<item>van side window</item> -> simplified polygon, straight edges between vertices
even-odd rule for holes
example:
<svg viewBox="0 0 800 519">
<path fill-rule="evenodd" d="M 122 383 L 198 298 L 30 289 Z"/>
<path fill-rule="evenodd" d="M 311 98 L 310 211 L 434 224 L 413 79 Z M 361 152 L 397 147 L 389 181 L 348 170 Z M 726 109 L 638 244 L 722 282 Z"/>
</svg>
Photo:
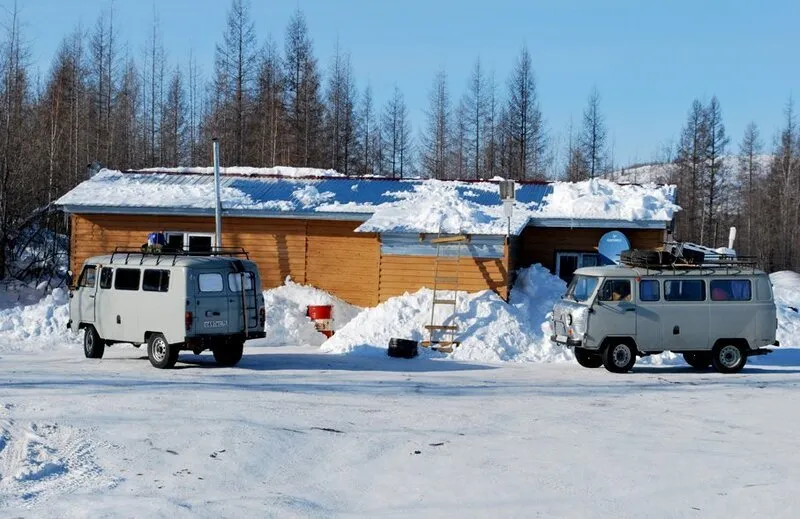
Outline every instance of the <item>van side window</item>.
<svg viewBox="0 0 800 519">
<path fill-rule="evenodd" d="M 759 276 L 756 281 L 757 285 L 757 297 L 759 301 L 770 301 L 772 298 L 772 292 L 771 285 L 769 279 L 765 276 Z"/>
<path fill-rule="evenodd" d="M 199 288 L 201 292 L 219 292 L 223 291 L 223 279 L 221 274 L 217 273 L 206 273 L 198 275 Z"/>
<path fill-rule="evenodd" d="M 241 274 L 237 273 L 230 273 L 228 276 L 229 289 L 233 292 L 241 292 Z M 245 291 L 252 291 L 254 283 L 254 276 L 252 272 L 245 272 L 244 275 Z"/>
<path fill-rule="evenodd" d="M 132 291 L 139 290 L 139 284 L 141 271 L 139 269 L 119 268 L 116 271 L 116 275 L 114 281 L 114 288 L 118 290 L 130 290 Z"/>
<path fill-rule="evenodd" d="M 602 287 L 600 295 L 600 301 L 631 301 L 631 284 L 629 280 L 607 280 Z"/>
<path fill-rule="evenodd" d="M 658 280 L 641 280 L 639 287 L 639 300 L 646 302 L 654 302 L 660 300 L 660 288 Z"/>
<path fill-rule="evenodd" d="M 82 272 L 77 286 L 81 287 L 94 288 L 96 281 L 96 273 L 97 267 L 94 265 L 87 265 Z"/>
<path fill-rule="evenodd" d="M 684 302 L 703 301 L 706 299 L 706 293 L 705 282 L 702 280 L 668 280 L 664 282 L 664 297 L 666 301 L 680 301 Z"/>
<path fill-rule="evenodd" d="M 167 292 L 169 288 L 169 270 L 160 270 L 146 269 L 143 274 L 142 285 L 142 291 L 161 292 Z"/>
<path fill-rule="evenodd" d="M 100 282 L 100 289 L 110 289 L 112 285 L 113 271 L 112 267 L 105 267 L 101 269 Z"/>
<path fill-rule="evenodd" d="M 731 280 L 714 280 L 710 281 L 711 299 L 714 301 L 750 301 L 752 296 L 751 285 L 750 280 L 744 279 L 735 279 Z"/>
</svg>

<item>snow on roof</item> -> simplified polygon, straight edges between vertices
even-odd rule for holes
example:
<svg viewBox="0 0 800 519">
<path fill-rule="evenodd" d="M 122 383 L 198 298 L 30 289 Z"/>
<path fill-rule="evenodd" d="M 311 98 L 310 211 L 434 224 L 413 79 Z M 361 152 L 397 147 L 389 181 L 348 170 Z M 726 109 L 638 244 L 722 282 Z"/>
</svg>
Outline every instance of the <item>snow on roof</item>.
<svg viewBox="0 0 800 519">
<path fill-rule="evenodd" d="M 461 233 L 495 235 L 504 235 L 509 228 L 511 234 L 518 235 L 528 223 L 530 213 L 520 204 L 514 213 L 510 225 L 503 213 L 503 208 L 499 201 L 499 187 L 495 184 L 486 183 L 466 184 L 450 181 L 428 180 L 414 184 L 414 190 L 391 193 L 397 200 L 376 206 L 371 217 L 356 230 L 360 232 L 404 232 L 457 234 Z M 485 205 L 475 201 L 479 196 L 476 191 L 480 190 L 497 193 L 498 203 L 493 205 Z"/>
<path fill-rule="evenodd" d="M 236 166 L 232 167 L 220 167 L 220 171 L 221 175 L 266 176 L 273 176 L 299 178 L 318 177 L 345 177 L 345 175 L 334 170 L 330 169 L 308 168 L 280 166 L 270 167 L 253 167 Z M 158 167 L 154 168 L 145 168 L 137 171 L 151 173 L 192 174 L 213 175 L 214 171 L 214 167 L 175 167 L 171 168 Z"/>
<path fill-rule="evenodd" d="M 504 216 L 497 183 L 488 181 L 475 182 L 346 177 L 330 170 L 280 168 L 226 168 L 221 181 L 221 197 L 224 214 L 233 216 L 330 218 L 364 221 L 358 230 L 364 232 L 460 233 L 505 235 L 510 224 Z M 646 186 L 623 186 L 601 178 L 586 182 L 522 183 L 517 188 L 514 214 L 510 223 L 511 234 L 519 234 L 532 218 L 538 223 L 568 221 L 570 226 L 602 222 L 624 226 L 625 222 L 656 224 L 666 223 L 679 208 L 673 203 L 674 187 L 651 184 Z M 212 168 L 159 168 L 134 172 L 123 172 L 104 169 L 60 198 L 56 203 L 70 212 L 86 212 L 212 214 L 215 202 Z"/>
<path fill-rule="evenodd" d="M 574 183 L 564 182 L 556 182 L 552 184 L 552 193 L 545 197 L 540 207 L 533 210 L 532 217 L 536 219 L 546 218 L 561 219 L 581 219 L 638 221 L 643 220 L 670 221 L 680 207 L 674 204 L 675 186 L 650 184 L 644 185 L 622 185 L 603 179 L 594 179 L 587 181 Z"/>
</svg>

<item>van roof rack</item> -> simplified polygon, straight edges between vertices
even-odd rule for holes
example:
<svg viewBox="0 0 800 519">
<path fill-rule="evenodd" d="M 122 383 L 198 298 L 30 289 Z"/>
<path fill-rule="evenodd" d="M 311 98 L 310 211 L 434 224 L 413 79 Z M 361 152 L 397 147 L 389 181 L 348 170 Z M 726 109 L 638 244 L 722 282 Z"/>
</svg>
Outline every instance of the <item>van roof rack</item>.
<svg viewBox="0 0 800 519">
<path fill-rule="evenodd" d="M 709 269 L 725 269 L 740 272 L 746 269 L 754 271 L 758 265 L 756 257 L 752 256 L 743 256 L 723 257 L 703 259 L 699 262 L 694 262 L 681 257 L 669 257 L 670 255 L 659 256 L 660 261 L 652 261 L 645 255 L 638 257 L 621 259 L 623 265 L 635 268 L 644 268 L 650 270 L 665 270 L 670 269 L 674 271 L 711 270 Z"/>
<path fill-rule="evenodd" d="M 142 248 L 137 249 L 133 248 L 116 247 L 114 251 L 111 255 L 111 262 L 113 263 L 116 256 L 124 257 L 124 264 L 129 264 L 132 256 L 139 260 L 139 265 L 143 265 L 143 260 L 147 257 L 155 257 L 157 266 L 163 259 L 171 259 L 172 266 L 174 266 L 178 257 L 207 257 L 211 256 L 242 257 L 249 260 L 249 254 L 244 248 L 238 247 L 212 247 L 206 251 L 187 251 L 181 248 L 164 248 L 160 249 Z"/>
</svg>

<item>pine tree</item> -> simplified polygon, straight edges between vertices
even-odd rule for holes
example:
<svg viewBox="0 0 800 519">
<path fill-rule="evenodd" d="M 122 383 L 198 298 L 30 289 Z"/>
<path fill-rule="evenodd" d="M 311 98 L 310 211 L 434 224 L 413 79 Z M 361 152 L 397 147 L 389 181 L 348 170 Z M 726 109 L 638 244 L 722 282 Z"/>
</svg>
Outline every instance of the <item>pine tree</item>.
<svg viewBox="0 0 800 519">
<path fill-rule="evenodd" d="M 581 137 L 581 144 L 582 154 L 587 163 L 587 168 L 588 178 L 594 178 L 605 172 L 606 147 L 607 131 L 605 125 L 604 118 L 600 110 L 600 95 L 596 88 L 594 88 L 588 99 L 588 104 L 583 115 L 583 129 Z"/>
<path fill-rule="evenodd" d="M 472 171 L 472 176 L 476 179 L 480 178 L 484 166 L 483 161 L 483 150 L 486 139 L 485 133 L 488 122 L 487 110 L 489 102 L 487 98 L 489 88 L 480 59 L 477 59 L 468 82 L 468 87 L 462 102 L 465 130 L 469 135 L 464 135 L 470 148 L 468 166 Z"/>
<path fill-rule="evenodd" d="M 708 127 L 706 110 L 698 99 L 693 101 L 689 112 L 686 125 L 682 131 L 676 159 L 677 169 L 676 176 L 673 180 L 677 185 L 677 203 L 684 209 L 678 214 L 677 227 L 678 238 L 689 241 L 699 241 L 701 237 L 702 221 L 704 212 L 703 205 L 702 188 L 704 184 L 706 171 L 705 162 L 708 138 Z"/>
<path fill-rule="evenodd" d="M 384 153 L 387 163 L 387 172 L 394 178 L 403 178 L 409 155 L 411 129 L 406 105 L 400 89 L 395 85 L 392 97 L 386 104 L 382 118 L 382 130 L 384 137 L 385 149 Z"/>
<path fill-rule="evenodd" d="M 449 139 L 450 119 L 450 110 L 449 93 L 447 87 L 447 75 L 442 69 L 435 77 L 433 87 L 430 93 L 430 105 L 426 114 L 427 118 L 427 131 L 423 138 L 422 168 L 425 175 L 432 178 L 445 179 L 450 171 L 449 157 L 450 145 Z"/>
<path fill-rule="evenodd" d="M 275 43 L 270 40 L 265 46 L 262 54 L 260 68 L 258 75 L 255 112 L 256 116 L 256 133 L 258 137 L 258 156 L 257 163 L 266 166 L 274 166 L 278 164 L 279 156 L 279 149 L 285 148 L 282 138 L 282 122 L 285 118 L 284 91 L 285 83 L 279 55 Z"/>
<path fill-rule="evenodd" d="M 223 153 L 228 150 L 226 155 L 233 164 L 240 165 L 247 161 L 245 149 L 252 149 L 245 130 L 249 123 L 248 116 L 251 112 L 252 100 L 258 65 L 254 24 L 250 17 L 250 7 L 249 0 L 234 0 L 228 13 L 227 24 L 222 45 L 217 45 L 215 61 L 217 89 L 216 95 L 222 98 L 217 100 L 219 108 L 227 112 L 222 116 L 223 134 L 226 138 L 222 140 Z M 229 138 L 233 142 L 225 142 Z"/>
<path fill-rule="evenodd" d="M 539 103 L 531 57 L 527 47 L 523 46 L 515 68 L 509 81 L 509 94 L 506 127 L 509 156 L 509 174 L 511 178 L 522 179 L 530 178 L 544 179 L 546 169 L 546 137 Z"/>
<path fill-rule="evenodd" d="M 323 120 L 323 108 L 320 98 L 320 79 L 304 14 L 298 9 L 292 16 L 287 30 L 284 59 L 286 84 L 289 149 L 288 162 L 301 166 L 315 166 L 324 164 L 323 150 L 319 143 Z"/>
<path fill-rule="evenodd" d="M 740 145 L 739 156 L 739 179 L 741 204 L 745 215 L 746 225 L 742 242 L 746 244 L 744 254 L 753 256 L 756 251 L 754 245 L 754 216 L 757 211 L 756 203 L 756 187 L 763 174 L 760 159 L 763 146 L 760 137 L 758 127 L 752 121 L 746 128 Z"/>
<path fill-rule="evenodd" d="M 707 172 L 703 186 L 705 194 L 705 207 L 706 215 L 704 219 L 705 226 L 704 234 L 701 234 L 701 243 L 709 243 L 715 246 L 720 242 L 720 218 L 718 214 L 721 206 L 725 203 L 724 197 L 726 188 L 727 174 L 724 163 L 722 159 L 729 140 L 725 134 L 725 128 L 722 120 L 721 107 L 715 95 L 705 110 L 705 115 L 707 139 L 703 158 Z"/>
</svg>

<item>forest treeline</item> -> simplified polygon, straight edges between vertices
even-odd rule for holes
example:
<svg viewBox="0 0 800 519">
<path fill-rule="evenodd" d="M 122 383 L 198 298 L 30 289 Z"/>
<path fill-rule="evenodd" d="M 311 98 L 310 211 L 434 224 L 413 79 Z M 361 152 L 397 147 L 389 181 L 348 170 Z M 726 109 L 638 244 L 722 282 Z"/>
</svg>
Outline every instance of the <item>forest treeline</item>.
<svg viewBox="0 0 800 519">
<path fill-rule="evenodd" d="M 140 28 L 148 34 L 144 52 L 131 53 L 120 39 L 120 22 L 109 3 L 91 27 L 77 27 L 64 37 L 47 71 L 39 73 L 31 66 L 28 39 L 16 8 L 7 13 L 0 48 L 0 273 L 19 275 L 19 262 L 33 238 L 30 228 L 65 231 L 66 221 L 52 207 L 52 202 L 86 177 L 89 163 L 125 170 L 148 167 L 211 164 L 211 137 L 220 138 L 223 165 L 271 166 L 276 165 L 328 168 L 350 175 L 421 176 L 445 179 L 508 178 L 531 180 L 580 180 L 608 175 L 615 166 L 599 91 L 590 91 L 580 124 L 570 128 L 563 144 L 552 137 L 542 113 L 531 52 L 523 45 L 508 78 L 497 78 L 486 64 L 476 59 L 467 83 L 455 97 L 444 69 L 433 77 L 424 120 L 414 129 L 402 91 L 397 86 L 382 106 L 376 104 L 370 87 L 357 80 L 349 52 L 337 47 L 330 63 L 320 64 L 302 10 L 291 15 L 281 42 L 257 35 L 248 0 L 231 0 L 226 27 L 216 46 L 213 70 L 203 74 L 193 56 L 169 59 L 157 14 L 151 27 Z M 677 220 L 676 237 L 715 246 L 726 245 L 728 226 L 739 227 L 738 249 L 757 256 L 765 269 L 797 268 L 800 185 L 800 138 L 792 102 L 787 103 L 785 128 L 767 143 L 753 123 L 737 143 L 731 143 L 725 131 L 719 100 L 693 101 L 677 145 L 669 150 L 670 180 L 678 185 L 678 203 L 684 207 Z M 735 168 L 722 158 L 739 155 Z"/>
</svg>

